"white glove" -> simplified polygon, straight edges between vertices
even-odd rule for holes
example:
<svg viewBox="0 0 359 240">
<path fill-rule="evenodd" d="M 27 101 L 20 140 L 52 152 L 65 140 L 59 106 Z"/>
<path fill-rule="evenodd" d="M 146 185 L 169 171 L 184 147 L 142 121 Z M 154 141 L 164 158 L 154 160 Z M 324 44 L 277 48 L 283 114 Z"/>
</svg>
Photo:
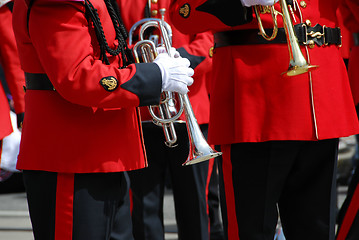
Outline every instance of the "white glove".
<svg viewBox="0 0 359 240">
<path fill-rule="evenodd" d="M 7 136 L 2 139 L 2 146 L 0 144 L 0 148 L 2 147 L 2 151 L 0 154 L 0 168 L 11 172 L 19 172 L 16 168 L 17 161 L 17 157 L 19 153 L 19 149 L 21 137 L 21 132 L 18 130 L 16 120 L 16 115 L 14 112 L 10 111 L 10 116 L 12 125 L 14 130 L 11 134 Z"/>
<path fill-rule="evenodd" d="M 273 5 L 280 0 L 241 0 L 242 4 L 247 7 L 250 7 L 256 5 L 269 6 Z"/>
<path fill-rule="evenodd" d="M 177 92 L 183 94 L 185 94 L 190 90 L 186 87 L 192 85 L 193 81 L 192 77 L 195 71 L 191 68 L 189 68 L 190 62 L 188 59 L 179 57 L 177 58 L 173 58 L 169 57 L 167 53 L 160 53 L 157 57 L 153 62 L 157 64 L 161 70 L 162 80 L 162 91 L 166 91 Z"/>
<path fill-rule="evenodd" d="M 0 7 L 1 7 L 11 1 L 12 0 L 0 0 Z"/>
<path fill-rule="evenodd" d="M 180 57 L 180 54 L 175 48 L 171 47 L 170 52 L 172 54 L 170 54 L 172 58 L 176 58 Z M 157 47 L 157 53 L 159 54 L 163 53 L 167 53 L 167 52 L 166 48 L 161 46 L 162 47 Z"/>
</svg>

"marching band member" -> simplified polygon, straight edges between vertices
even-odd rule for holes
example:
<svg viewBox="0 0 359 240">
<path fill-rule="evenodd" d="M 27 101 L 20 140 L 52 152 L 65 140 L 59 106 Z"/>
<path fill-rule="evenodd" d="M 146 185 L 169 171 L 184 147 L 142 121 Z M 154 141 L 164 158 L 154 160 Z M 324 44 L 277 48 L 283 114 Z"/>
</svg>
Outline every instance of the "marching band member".
<svg viewBox="0 0 359 240">
<path fill-rule="evenodd" d="M 169 172 L 170 182 L 173 192 L 175 212 L 179 239 L 185 239 L 208 240 L 208 219 L 206 199 L 206 186 L 209 167 L 208 161 L 187 166 L 182 166 L 189 154 L 189 142 L 186 124 L 183 118 L 175 123 L 177 138 L 176 147 L 167 147 L 162 127 L 154 124 L 147 107 L 141 107 L 141 115 L 144 138 L 148 160 L 148 168 L 128 172 L 130 179 L 133 205 L 132 209 L 133 233 L 136 240 L 164 240 L 163 204 L 165 188 L 166 173 Z M 186 35 L 181 33 L 172 26 L 168 14 L 169 0 L 160 0 L 156 1 L 138 0 L 124 1 L 118 0 L 122 17 L 125 26 L 128 32 L 135 23 L 145 18 L 153 18 L 164 19 L 172 28 L 172 47 L 176 48 L 182 57 L 189 59 L 192 67 L 195 71 L 194 78 L 194 83 L 190 88 L 188 93 L 195 116 L 205 136 L 207 132 L 209 117 L 209 98 L 206 90 L 205 73 L 211 69 L 210 49 L 213 45 L 213 36 L 209 33 Z M 155 30 L 151 34 L 151 39 L 162 39 Z M 130 33 L 134 39 L 138 39 L 138 32 Z"/>
<path fill-rule="evenodd" d="M 182 58 L 171 58 L 167 55 L 161 55 L 152 63 L 133 63 L 126 44 L 126 33 L 119 14 L 115 11 L 118 7 L 115 1 L 107 0 L 63 1 L 35 0 L 17 0 L 14 5 L 13 14 L 14 29 L 22 67 L 26 75 L 26 109 L 17 168 L 23 171 L 29 209 L 35 239 L 60 240 L 122 239 L 118 233 L 123 225 L 131 221 L 129 206 L 126 214 L 119 215 L 120 209 L 124 203 L 127 189 L 124 172 L 147 166 L 137 107 L 150 105 L 159 103 L 161 91 L 189 92 L 187 86 L 192 84 L 193 69 L 189 68 L 189 60 Z M 130 236 L 124 239 L 134 239 Z"/>
<path fill-rule="evenodd" d="M 25 84 L 25 78 L 24 73 L 21 69 L 17 50 L 15 37 L 13 32 L 12 19 L 12 10 L 13 2 L 9 0 L 0 0 L 0 35 L 1 33 L 0 42 L 0 63 L 5 75 L 4 83 L 6 82 L 11 94 L 14 110 L 17 115 L 17 126 L 20 130 L 24 114 L 25 107 L 24 98 L 24 92 L 23 87 Z M 14 130 L 11 123 L 10 116 L 10 109 L 9 102 L 7 98 L 2 84 L 0 84 L 0 161 L 1 163 L 2 149 L 2 139 L 11 134 Z"/>
<path fill-rule="evenodd" d="M 352 46 L 349 58 L 348 67 L 348 71 L 351 88 L 355 105 L 358 113 L 359 95 L 359 72 L 358 68 L 359 58 L 359 2 L 354 0 L 343 0 L 340 9 L 344 26 L 352 33 L 354 46 Z M 347 195 L 345 200 L 338 214 L 338 223 L 337 240 L 353 240 L 359 238 L 359 198 L 358 200 L 359 194 L 359 171 L 358 166 L 355 166 L 354 173 L 349 184 Z"/>
<path fill-rule="evenodd" d="M 254 13 L 254 5 L 272 5 L 274 1 L 257 0 L 225 1 L 177 0 L 171 4 L 171 19 L 176 28 L 185 33 L 193 33 L 211 30 L 215 32 L 215 46 L 213 58 L 214 76 L 212 84 L 209 132 L 209 143 L 221 145 L 223 156 L 222 168 L 225 194 L 223 221 L 228 239 L 257 240 L 273 240 L 279 213 L 286 240 L 312 239 L 331 240 L 335 237 L 335 173 L 338 145 L 338 138 L 358 133 L 359 128 L 354 106 L 351 96 L 347 73 L 339 49 L 340 43 L 340 31 L 336 26 L 336 12 L 339 2 L 335 0 L 295 0 L 286 2 L 282 0 L 273 6 L 281 12 L 280 3 L 286 10 L 284 18 L 293 22 L 300 46 L 292 39 L 287 43 L 282 17 L 278 17 L 278 35 L 271 41 L 267 41 L 259 34 L 257 17 Z M 318 65 L 318 68 L 308 69 L 306 73 L 290 77 L 283 74 L 288 68 L 288 62 L 296 60 L 301 56 L 298 52 L 289 56 L 288 50 L 295 46 L 300 47 L 304 58 L 311 66 Z M 262 7 L 260 16 L 265 29 L 273 27 L 273 18 L 267 7 Z"/>
</svg>

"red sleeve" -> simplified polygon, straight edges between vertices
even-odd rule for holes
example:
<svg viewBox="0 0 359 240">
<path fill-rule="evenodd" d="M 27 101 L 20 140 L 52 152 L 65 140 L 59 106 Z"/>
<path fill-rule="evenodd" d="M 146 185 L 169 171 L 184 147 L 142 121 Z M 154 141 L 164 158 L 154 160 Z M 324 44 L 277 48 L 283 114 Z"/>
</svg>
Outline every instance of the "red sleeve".
<svg viewBox="0 0 359 240">
<path fill-rule="evenodd" d="M 25 110 L 24 95 L 24 91 L 23 87 L 25 84 L 25 80 L 24 73 L 21 68 L 17 50 L 15 37 L 13 32 L 12 23 L 12 16 L 11 12 L 8 7 L 4 6 L 0 8 L 0 62 L 5 74 L 6 81 L 9 87 L 14 103 L 15 113 L 23 113 Z"/>
<path fill-rule="evenodd" d="M 210 55 L 210 51 L 213 46 L 213 34 L 209 32 L 196 34 L 192 36 L 193 39 L 186 44 L 182 44 L 177 50 L 180 52 L 181 56 L 186 58 L 190 60 L 191 66 L 195 71 L 193 78 L 196 79 L 191 87 L 190 85 L 190 90 L 192 93 L 200 88 L 202 84 L 199 82 L 205 80 L 204 76 L 211 70 L 212 66 L 212 59 Z"/>
<path fill-rule="evenodd" d="M 340 11 L 343 18 L 343 24 L 347 27 L 349 31 L 354 32 L 359 32 L 359 4 L 358 0 L 343 0 L 341 3 L 340 7 Z"/>
<path fill-rule="evenodd" d="M 218 0 L 214 1 L 208 0 L 207 1 L 201 0 L 172 0 L 170 7 L 170 16 L 171 20 L 178 30 L 186 34 L 191 34 L 209 31 L 228 30 L 234 27 L 250 22 L 252 19 L 252 13 L 251 8 L 244 7 L 239 0 Z"/>
<path fill-rule="evenodd" d="M 99 50 L 97 39 L 92 28 L 89 28 L 88 23 L 84 13 L 85 9 L 83 3 L 73 2 L 51 2 L 44 0 L 40 0 L 35 2 L 31 10 L 29 18 L 29 35 L 42 67 L 47 74 L 59 94 L 67 100 L 73 103 L 86 106 L 109 108 L 129 107 L 141 105 L 141 93 L 135 93 L 126 89 L 131 88 L 140 91 L 141 87 L 135 87 L 139 79 L 155 83 L 153 87 L 143 88 L 146 92 L 145 96 L 151 98 L 159 98 L 161 89 L 161 78 L 160 71 L 156 64 L 132 64 L 126 68 L 119 70 L 118 57 L 109 56 L 110 65 L 103 64 L 102 61 L 98 60 Z M 112 22 L 107 12 L 105 4 L 101 1 L 93 1 L 94 7 L 96 8 L 100 18 L 107 41 L 111 48 L 115 48 L 116 41 Z M 113 77 L 117 79 L 118 83 L 116 90 L 110 92 L 105 90 L 99 82 L 105 77 Z M 135 71 L 141 68 L 140 75 Z"/>
</svg>

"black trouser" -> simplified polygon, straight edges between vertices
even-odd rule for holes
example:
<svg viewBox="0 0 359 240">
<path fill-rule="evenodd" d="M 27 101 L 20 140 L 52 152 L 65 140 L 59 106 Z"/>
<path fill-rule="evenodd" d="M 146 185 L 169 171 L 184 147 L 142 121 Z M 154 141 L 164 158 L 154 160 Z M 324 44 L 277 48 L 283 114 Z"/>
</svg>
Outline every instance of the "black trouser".
<svg viewBox="0 0 359 240">
<path fill-rule="evenodd" d="M 316 141 L 272 141 L 260 143 L 242 143 L 222 146 L 223 157 L 222 170 L 224 178 L 224 188 L 227 200 L 223 202 L 225 231 L 229 239 L 238 239 L 237 233 L 241 240 L 273 240 L 279 211 L 284 233 L 287 240 L 334 240 L 336 194 L 335 181 L 335 170 L 337 155 L 338 139 Z"/>
<path fill-rule="evenodd" d="M 338 214 L 338 233 L 341 233 L 341 237 L 345 235 L 346 240 L 359 240 L 359 213 L 356 208 L 357 208 L 358 202 L 351 202 L 353 201 L 357 201 L 359 192 L 358 193 L 359 173 L 359 167 L 357 166 L 348 187 L 347 195 Z M 350 215 L 354 215 L 353 221 L 345 219 Z M 349 229 L 346 234 L 340 232 L 343 231 L 342 227 Z"/>
<path fill-rule="evenodd" d="M 350 181 L 348 188 L 347 195 L 338 213 L 338 219 L 337 217 L 338 224 L 337 239 L 355 240 L 359 239 L 359 211 L 355 209 L 357 209 L 359 203 L 356 202 L 359 196 L 359 185 L 358 187 L 359 179 L 359 164 L 353 161 L 354 173 Z M 356 112 L 359 120 L 359 105 L 356 105 Z M 358 144 L 359 142 L 359 136 L 357 133 L 356 138 Z M 356 158 L 355 161 L 359 161 Z"/>
<path fill-rule="evenodd" d="M 220 213 L 220 207 L 219 184 L 218 161 L 220 161 L 221 157 L 221 156 L 218 157 L 214 159 L 214 160 L 212 172 L 210 178 L 210 180 L 208 184 L 208 210 L 210 225 L 210 240 L 224 240 L 224 236 L 222 223 Z M 220 152 L 220 147 L 216 145 L 216 150 Z"/>
<path fill-rule="evenodd" d="M 124 173 L 100 173 L 78 174 L 68 174 L 39 171 L 24 171 L 23 173 L 27 196 L 30 214 L 35 240 L 133 240 L 132 234 L 128 187 Z"/>
<path fill-rule="evenodd" d="M 201 240 L 208 240 L 208 218 L 206 200 L 206 186 L 208 171 L 208 161 L 187 166 L 182 166 L 188 156 L 189 145 L 186 127 L 185 123 L 176 123 L 175 126 L 178 139 L 177 143 L 178 147 L 170 148 L 164 144 L 164 134 L 162 128 L 157 126 L 152 123 L 143 123 L 143 130 L 148 162 L 148 167 L 143 169 L 128 172 L 130 177 L 133 200 L 133 208 L 132 212 L 134 236 L 136 240 L 164 240 L 163 205 L 166 173 L 169 167 L 170 177 L 174 200 L 176 219 L 178 230 L 178 236 L 180 240 L 188 240 L 192 239 Z M 207 132 L 207 126 L 201 126 L 203 131 Z"/>
</svg>

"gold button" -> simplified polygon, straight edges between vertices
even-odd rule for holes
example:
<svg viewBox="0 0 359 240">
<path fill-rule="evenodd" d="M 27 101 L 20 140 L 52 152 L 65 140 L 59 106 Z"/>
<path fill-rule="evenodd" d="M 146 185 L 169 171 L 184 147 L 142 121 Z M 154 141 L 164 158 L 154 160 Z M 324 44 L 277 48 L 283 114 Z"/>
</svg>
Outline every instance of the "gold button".
<svg viewBox="0 0 359 240">
<path fill-rule="evenodd" d="M 152 10 L 151 14 L 153 17 L 157 16 L 158 12 L 158 10 Z"/>
<path fill-rule="evenodd" d="M 305 21 L 305 22 L 307 26 L 311 26 L 312 25 L 310 20 L 308 19 L 306 20 Z"/>
<path fill-rule="evenodd" d="M 301 0 L 300 5 L 302 8 L 306 8 L 307 7 L 307 3 L 304 1 L 302 1 Z"/>
<path fill-rule="evenodd" d="M 315 42 L 313 40 L 309 40 L 308 43 L 308 45 L 312 50 L 315 46 Z"/>
<path fill-rule="evenodd" d="M 151 0 L 152 3 L 156 4 L 158 1 L 159 0 Z"/>
<path fill-rule="evenodd" d="M 211 47 L 209 50 L 209 57 L 212 58 L 214 53 L 214 47 Z"/>
</svg>

